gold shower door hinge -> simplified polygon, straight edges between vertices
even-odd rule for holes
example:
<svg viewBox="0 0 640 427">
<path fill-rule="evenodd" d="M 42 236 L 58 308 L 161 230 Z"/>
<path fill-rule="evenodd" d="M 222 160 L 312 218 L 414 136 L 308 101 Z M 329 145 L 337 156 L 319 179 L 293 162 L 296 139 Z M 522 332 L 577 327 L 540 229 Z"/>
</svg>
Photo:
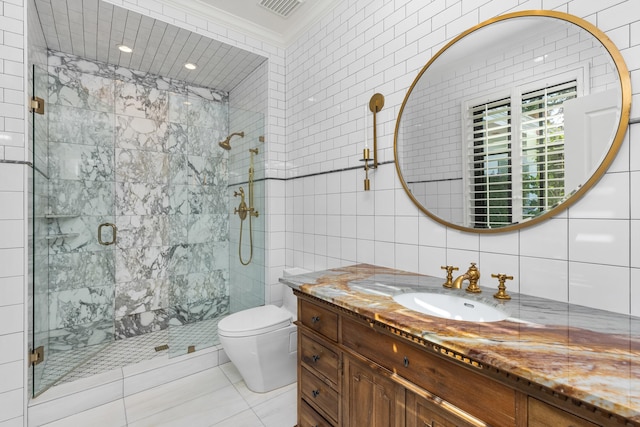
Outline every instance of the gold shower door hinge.
<svg viewBox="0 0 640 427">
<path fill-rule="evenodd" d="M 33 350 L 32 350 L 29 356 L 30 365 L 33 366 L 37 365 L 42 362 L 44 361 L 44 346 L 40 346 Z"/>
<path fill-rule="evenodd" d="M 30 101 L 30 111 L 39 114 L 44 114 L 45 110 L 45 104 L 44 99 L 37 97 L 33 97 Z"/>
</svg>

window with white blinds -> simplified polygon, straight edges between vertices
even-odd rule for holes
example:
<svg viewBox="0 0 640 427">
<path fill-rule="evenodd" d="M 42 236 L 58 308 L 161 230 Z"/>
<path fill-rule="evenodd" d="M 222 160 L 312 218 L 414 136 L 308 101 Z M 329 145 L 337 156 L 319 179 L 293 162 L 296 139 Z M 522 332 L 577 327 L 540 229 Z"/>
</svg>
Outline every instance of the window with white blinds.
<svg viewBox="0 0 640 427">
<path fill-rule="evenodd" d="M 522 189 L 522 219 L 534 217 L 560 202 L 565 197 L 564 128 L 564 102 L 577 96 L 576 82 L 570 82 L 564 84 L 527 93 L 522 96 L 520 135 L 521 155 Z"/>
<path fill-rule="evenodd" d="M 511 105 L 510 98 L 472 107 L 470 116 L 473 128 L 473 137 L 468 150 L 469 189 L 470 193 L 469 201 L 470 205 L 469 211 L 471 226 L 475 228 L 489 228 L 510 223 L 512 215 L 511 201 L 512 197 L 512 158 Z"/>
<path fill-rule="evenodd" d="M 534 216 L 558 203 L 564 196 L 564 125 L 563 102 L 576 97 L 576 81 L 525 93 L 519 99 L 505 98 L 471 107 L 467 114 L 470 138 L 466 153 L 468 204 L 467 209 L 469 225 L 475 228 L 493 228 L 515 223 Z"/>
</svg>

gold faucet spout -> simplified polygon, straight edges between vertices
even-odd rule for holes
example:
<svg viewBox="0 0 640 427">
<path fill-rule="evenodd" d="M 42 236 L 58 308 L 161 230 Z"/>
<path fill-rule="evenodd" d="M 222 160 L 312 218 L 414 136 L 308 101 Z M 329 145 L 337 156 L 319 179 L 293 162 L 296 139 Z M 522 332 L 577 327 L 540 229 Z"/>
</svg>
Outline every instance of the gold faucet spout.
<svg viewBox="0 0 640 427">
<path fill-rule="evenodd" d="M 464 281 L 470 282 L 466 289 L 466 292 L 473 293 L 480 293 L 481 289 L 479 288 L 478 283 L 480 277 L 480 273 L 475 263 L 471 263 L 471 264 L 467 272 L 457 277 L 453 282 L 452 287 L 460 290 Z"/>
<path fill-rule="evenodd" d="M 462 285 L 462 284 L 464 281 L 469 279 L 469 277 L 467 273 L 464 273 L 456 278 L 453 282 L 452 288 L 459 289 L 461 289 Z"/>
</svg>

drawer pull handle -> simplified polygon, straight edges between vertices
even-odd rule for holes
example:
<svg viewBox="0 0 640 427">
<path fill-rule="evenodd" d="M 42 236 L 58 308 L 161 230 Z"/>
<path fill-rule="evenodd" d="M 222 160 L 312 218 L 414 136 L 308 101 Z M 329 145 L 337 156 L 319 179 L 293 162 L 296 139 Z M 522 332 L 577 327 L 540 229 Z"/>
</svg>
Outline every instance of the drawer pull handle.
<svg viewBox="0 0 640 427">
<path fill-rule="evenodd" d="M 314 316 L 311 318 L 311 322 L 314 324 L 319 322 L 320 321 L 320 317 L 318 316 Z"/>
<path fill-rule="evenodd" d="M 320 393 L 320 390 L 312 390 L 312 394 L 315 399 Z"/>
<path fill-rule="evenodd" d="M 409 361 L 408 357 L 405 356 L 404 359 L 404 366 L 406 369 L 409 365 Z"/>
<path fill-rule="evenodd" d="M 319 362 L 317 361 L 321 358 L 320 357 L 319 355 L 312 355 L 312 358 L 313 362 Z"/>
</svg>

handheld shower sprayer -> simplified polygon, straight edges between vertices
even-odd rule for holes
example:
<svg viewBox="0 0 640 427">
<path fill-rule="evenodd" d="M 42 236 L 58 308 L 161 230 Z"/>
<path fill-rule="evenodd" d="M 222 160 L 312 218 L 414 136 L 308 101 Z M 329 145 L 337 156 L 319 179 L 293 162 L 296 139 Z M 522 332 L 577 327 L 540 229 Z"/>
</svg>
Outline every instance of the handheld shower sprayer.
<svg viewBox="0 0 640 427">
<path fill-rule="evenodd" d="M 226 150 L 230 150 L 231 148 L 230 143 L 230 139 L 234 136 L 239 136 L 243 138 L 244 138 L 244 132 L 242 131 L 240 132 L 231 133 L 227 138 L 222 141 L 219 142 L 219 146 L 225 149 Z"/>
<path fill-rule="evenodd" d="M 259 212 L 255 209 L 254 204 L 254 155 L 258 155 L 258 148 L 253 149 L 249 149 L 250 155 L 250 165 L 248 173 L 248 207 L 245 201 L 245 195 L 244 190 L 241 186 L 238 191 L 234 191 L 234 197 L 241 196 L 241 201 L 238 207 L 234 209 L 234 214 L 238 214 L 240 221 L 240 233 L 238 245 L 238 253 L 241 264 L 246 266 L 250 263 L 253 257 L 253 240 L 252 217 L 259 217 Z M 244 260 L 242 253 L 243 227 L 244 220 L 245 220 L 248 214 L 249 218 L 249 240 L 250 252 L 248 260 Z"/>
</svg>

